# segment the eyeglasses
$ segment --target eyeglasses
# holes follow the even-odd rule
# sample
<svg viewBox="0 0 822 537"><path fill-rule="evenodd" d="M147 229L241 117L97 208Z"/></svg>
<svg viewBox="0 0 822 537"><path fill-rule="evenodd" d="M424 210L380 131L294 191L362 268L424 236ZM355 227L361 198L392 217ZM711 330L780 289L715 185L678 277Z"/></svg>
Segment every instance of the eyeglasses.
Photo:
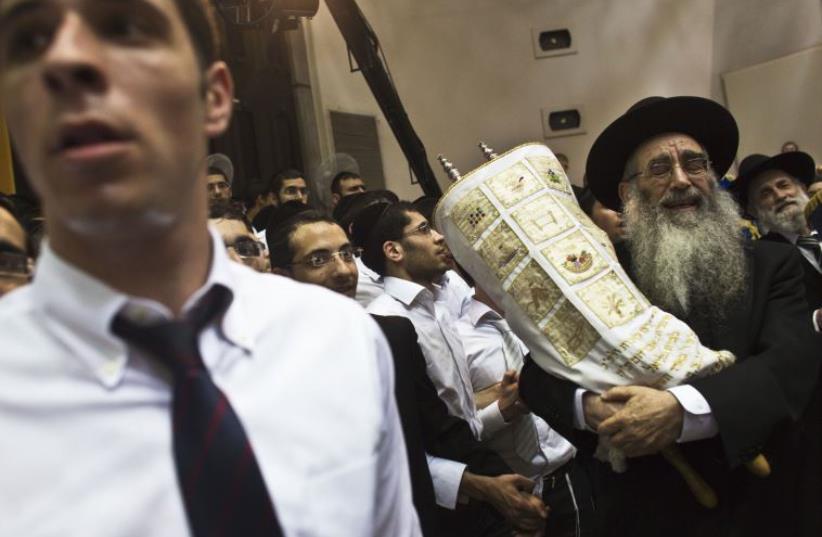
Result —
<svg viewBox="0 0 822 537"><path fill-rule="evenodd" d="M350 245L346 245L336 252L331 252L327 250L319 250L311 253L302 261L292 263L291 266L298 265L305 265L315 269L324 267L331 263L335 257L339 257L344 263L349 264L353 263L355 258L359 258L362 254L362 248L355 248Z"/></svg>
<svg viewBox="0 0 822 537"><path fill-rule="evenodd" d="M709 159L702 157L696 157L686 160L681 163L676 163L671 160L660 160L652 161L645 170L633 174L628 177L629 180L642 175L651 178L662 181L666 181L670 179L676 166L680 166L683 171L690 177L700 177L706 175L710 169L711 163Z"/></svg>
<svg viewBox="0 0 822 537"><path fill-rule="evenodd" d="M433 228L428 221L423 222L414 229L413 230L403 234L404 238L415 234L419 234L424 236L428 236L432 234Z"/></svg>
<svg viewBox="0 0 822 537"><path fill-rule="evenodd" d="M32 273L32 268L28 256L24 254L6 250L7 251L0 251L0 276L20 278L30 280Z"/></svg>
<svg viewBox="0 0 822 537"><path fill-rule="evenodd" d="M231 248L241 257L257 257L261 256L265 249L265 245L260 242L248 237L239 237L231 244L226 244L226 247Z"/></svg>

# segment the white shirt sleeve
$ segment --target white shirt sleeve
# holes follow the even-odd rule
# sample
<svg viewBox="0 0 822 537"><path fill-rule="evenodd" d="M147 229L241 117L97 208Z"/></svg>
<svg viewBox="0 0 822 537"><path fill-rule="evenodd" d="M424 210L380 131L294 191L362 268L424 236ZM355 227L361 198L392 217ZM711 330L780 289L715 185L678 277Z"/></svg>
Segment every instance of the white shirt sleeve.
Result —
<svg viewBox="0 0 822 537"><path fill-rule="evenodd" d="M478 416L482 424L481 440L487 439L493 436L494 434L508 425L503 416L499 407L499 402L498 400L478 411Z"/></svg>
<svg viewBox="0 0 822 537"><path fill-rule="evenodd" d="M584 416L583 399L584 394L590 390L579 388L575 391L574 410L573 420L575 429L584 430L591 432L597 432L588 426Z"/></svg>
<svg viewBox="0 0 822 537"><path fill-rule="evenodd" d="M677 442L682 443L710 438L718 434L718 424L706 399L697 389L690 385L685 384L667 389L676 398L684 410L682 430Z"/></svg>
<svg viewBox="0 0 822 537"><path fill-rule="evenodd" d="M393 360L387 343L383 335L374 323L373 328L376 332L376 345L381 403L383 411L383 433L377 452L377 487L375 492L374 525L375 535L392 535L414 537L422 535L418 517L413 503L407 454L394 393L394 371Z"/></svg>
<svg viewBox="0 0 822 537"><path fill-rule="evenodd" d="M676 398L685 411L682 430L677 442L682 443L710 438L718 434L718 425L709 405L703 396L692 385L681 385L667 390ZM579 388L575 391L574 412L574 424L575 428L592 432L596 432L588 426L584 418L583 397L587 390Z"/></svg>
<svg viewBox="0 0 822 537"><path fill-rule="evenodd" d="M815 332L819 333L822 332L822 328L817 321L817 313L821 311L822 311L822 309L818 310L815 310L812 314L812 324L814 328Z"/></svg>
<svg viewBox="0 0 822 537"><path fill-rule="evenodd" d="M429 470L433 481L436 503L441 507L452 510L456 508L457 503L459 496L459 490L463 475L467 467L465 464L450 460L441 458L426 454Z"/></svg>

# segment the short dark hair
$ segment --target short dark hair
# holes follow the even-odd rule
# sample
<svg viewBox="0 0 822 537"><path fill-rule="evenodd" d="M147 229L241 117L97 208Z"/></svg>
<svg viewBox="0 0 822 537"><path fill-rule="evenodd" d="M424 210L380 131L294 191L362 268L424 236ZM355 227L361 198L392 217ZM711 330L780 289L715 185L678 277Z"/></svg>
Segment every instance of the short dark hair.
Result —
<svg viewBox="0 0 822 537"><path fill-rule="evenodd" d="M240 203L234 200L218 200L210 204L209 209L209 219L215 219L234 220L241 221L252 234L254 231L247 218Z"/></svg>
<svg viewBox="0 0 822 537"><path fill-rule="evenodd" d="M228 180L224 170L221 169L216 167L209 167L207 170L207 176L215 175L219 175L223 176L226 181Z"/></svg>
<svg viewBox="0 0 822 537"><path fill-rule="evenodd" d="M386 276L386 260L383 248L384 243L388 241L397 241L402 240L404 229L411 221L408 213L412 212L419 213L412 203L404 201L392 204L381 204L373 205L362 211L355 220L352 234L355 244L364 248L362 261L370 268L382 276Z"/></svg>
<svg viewBox="0 0 822 537"><path fill-rule="evenodd" d="M417 212L424 216L429 222L434 223L434 212L437 204L440 198L431 196L422 196L412 202Z"/></svg>
<svg viewBox="0 0 822 537"><path fill-rule="evenodd" d="M396 203L400 200L396 194L388 190L376 190L353 194L342 198L333 211L333 217L340 225L347 232L359 212L372 205L380 203Z"/></svg>
<svg viewBox="0 0 822 537"><path fill-rule="evenodd" d="M285 180L291 179L304 178L303 172L295 169L288 169L283 171L282 171L273 176L271 183L271 187L273 192L278 195L280 191Z"/></svg>
<svg viewBox="0 0 822 537"><path fill-rule="evenodd" d="M192 40L201 68L205 69L219 59L222 45L222 30L217 18L217 14L211 0L174 0L180 12L183 22L187 29Z"/></svg>
<svg viewBox="0 0 822 537"><path fill-rule="evenodd" d="M249 185L246 191L245 204L248 209L252 208L256 203L257 198L260 196L265 196L271 193L275 192L272 182L268 181L261 181L258 179L252 179L249 183Z"/></svg>
<svg viewBox="0 0 822 537"><path fill-rule="evenodd" d="M335 194L341 194L341 182L346 180L353 179L358 179L362 177L358 174L347 171L342 171L336 175L333 179L331 183L331 192Z"/></svg>
<svg viewBox="0 0 822 537"><path fill-rule="evenodd" d="M266 232L271 267L285 269L293 263L294 250L291 243L292 236L300 226L321 222L338 225L335 221L325 214L313 209L308 209L297 213L288 218L269 227Z"/></svg>

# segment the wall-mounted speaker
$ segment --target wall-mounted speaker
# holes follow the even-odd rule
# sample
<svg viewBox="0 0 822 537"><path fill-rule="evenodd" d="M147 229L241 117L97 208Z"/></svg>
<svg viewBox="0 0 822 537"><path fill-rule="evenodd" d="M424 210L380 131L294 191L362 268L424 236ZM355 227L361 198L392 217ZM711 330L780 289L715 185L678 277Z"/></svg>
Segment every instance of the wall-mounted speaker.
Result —
<svg viewBox="0 0 822 537"><path fill-rule="evenodd" d="M532 38L535 57L540 58L552 57L573 54L577 52L572 36L572 31L568 28L532 28Z"/></svg>
<svg viewBox="0 0 822 537"><path fill-rule="evenodd" d="M544 108L541 111L543 131L545 138L553 138L585 134L584 113L583 107L575 105L571 106Z"/></svg>

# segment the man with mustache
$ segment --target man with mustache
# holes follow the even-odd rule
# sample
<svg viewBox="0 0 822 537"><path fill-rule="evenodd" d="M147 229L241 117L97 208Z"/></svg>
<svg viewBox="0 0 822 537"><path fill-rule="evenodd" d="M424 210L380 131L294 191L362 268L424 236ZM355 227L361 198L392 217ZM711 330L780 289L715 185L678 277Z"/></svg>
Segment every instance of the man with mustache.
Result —
<svg viewBox="0 0 822 537"><path fill-rule="evenodd" d="M718 373L665 391L643 386L618 387L598 395L546 374L531 361L524 366L519 386L525 403L580 448L580 457L596 442L595 431L629 456L627 473L617 474L604 467L600 473L598 506L602 535L723 535L793 534L799 518L782 503L765 510L755 503L765 485L785 483L786 468L774 468L770 482L753 476L740 466L758 453L779 451L786 438L776 432L791 428L809 399L818 372L818 351L801 282L801 264L794 250L768 241L746 245L738 232L739 209L730 195L718 188L717 180L731 165L737 148L738 132L733 116L720 105L699 97L648 98L641 100L605 129L595 142L587 160L587 176L592 193L606 207L623 212L626 240L615 246L625 270L653 304L684 319L707 347L733 352L736 364ZM710 510L699 505L673 468L659 454L660 449L679 443L686 459L718 494L719 506ZM797 497L785 488L786 504Z"/></svg>
<svg viewBox="0 0 822 537"><path fill-rule="evenodd" d="M770 157L759 154L750 155L741 162L739 176L731 187L741 204L756 220L765 233L761 240L793 245L801 255L804 274L805 295L812 310L812 322L816 331L822 330L822 249L818 232L811 229L805 215L805 208L810 200L806 190L815 178L815 164L810 155L797 150ZM818 379L810 404L805 409L798 428L793 430L781 453L770 454L772 464L794 469L796 474L785 480L798 489L798 503L792 506L803 513L803 535L822 535L822 515L817 508L822 502L822 466L817 457L822 451L822 379ZM773 487L763 504L763 508L786 501L780 487Z"/></svg>
<svg viewBox="0 0 822 537"><path fill-rule="evenodd" d="M393 370L388 346L374 322L349 300L230 262L220 236L207 226L207 142L226 132L233 107L233 80L227 65L219 59L219 20L212 2L201 0L0 0L0 102L21 159L42 202L49 233L32 284L0 300L0 428L4 433L0 472L0 535L165 536L415 536L421 534L411 495L404 444L393 394Z"/></svg>
<svg viewBox="0 0 822 537"><path fill-rule="evenodd" d="M807 188L815 180L815 163L808 153L793 151L770 157L758 154L748 155L740 165L740 173L732 188L742 205L756 220L765 233L762 239L795 245L804 258L805 283L808 302L814 310L813 322L817 331L822 330L822 247L818 233L810 228L804 212L809 200Z"/></svg>

